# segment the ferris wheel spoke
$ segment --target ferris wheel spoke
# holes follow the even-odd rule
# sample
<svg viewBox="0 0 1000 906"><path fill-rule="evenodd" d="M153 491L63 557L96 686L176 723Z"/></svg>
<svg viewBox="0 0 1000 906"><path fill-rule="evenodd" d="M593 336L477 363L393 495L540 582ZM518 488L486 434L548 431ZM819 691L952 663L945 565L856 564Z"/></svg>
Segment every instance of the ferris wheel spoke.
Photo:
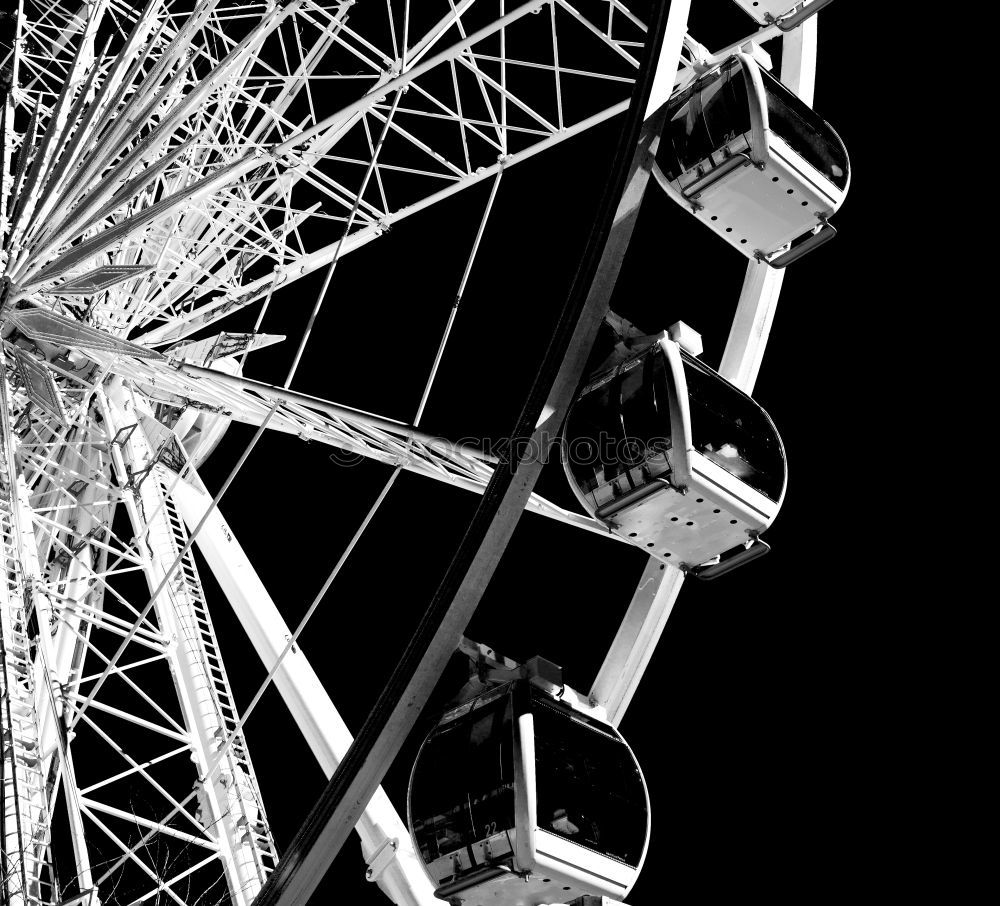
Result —
<svg viewBox="0 0 1000 906"><path fill-rule="evenodd" d="M182 906L187 906L184 902L172 889L171 885L174 881L168 882L162 881L160 873L156 870L156 866L151 867L136 854L128 844L124 841L106 824L97 817L93 810L84 807L84 813L90 821L100 829L116 846L120 850L125 853L121 861L114 866L117 870L123 861L129 861L137 866L155 885L154 894L165 893L168 897Z"/></svg>
<svg viewBox="0 0 1000 906"><path fill-rule="evenodd" d="M261 904L297 903L309 898L341 846L352 815L369 800L429 698L454 647L454 634L463 632L527 502L541 468L542 457L521 458L508 476L496 471L490 482L490 491L473 520L444 579L354 745L294 841L292 858L281 863L261 893ZM687 2L658 14L657 39L639 96L632 101L627 136L618 155L615 194L605 200L601 217L605 224L588 253L590 270L583 288L575 288L561 313L566 329L557 330L516 429L546 452L552 440L539 436L548 418L560 424L583 374L585 360L608 302L650 172L652 129L641 130L664 30L675 33L676 47L663 65L676 70L681 38L687 19Z"/></svg>
<svg viewBox="0 0 1000 906"><path fill-rule="evenodd" d="M55 730L64 701L64 692L56 693L53 686L59 682L52 631L55 620L52 602L41 583L42 573L27 498L27 486L17 466L12 400L5 357L0 348L0 554L4 575L0 587L0 726L3 732L2 765L4 809L3 852L20 854L20 865L11 873L4 865L4 894L14 902L27 902L29 898L58 898L50 847L52 810L47 785L50 774L63 781L70 824L77 839L80 822L75 775L66 754L66 742ZM77 857L86 871L86 843L78 838ZM39 629L36 640L28 638L32 619Z"/></svg>
<svg viewBox="0 0 1000 906"><path fill-rule="evenodd" d="M265 665L269 667L268 679L278 674L280 688L296 720L304 721L301 727L328 777L351 742L351 737L301 650L287 645L281 657L275 657L277 640L288 638L288 629L234 536L193 470L185 481L174 485L174 499L192 530L204 526L197 542L215 571ZM385 794L379 790L358 826L366 859L370 861L393 836L401 848L396 857L384 870L380 882L395 901L430 906L434 901L429 885L405 839L404 826ZM189 820L194 820L185 810L194 796L193 792L181 801L171 800L172 809L156 821L142 821L151 831L123 851L123 855L98 881L111 877L126 860L136 857L154 835L179 815L186 814ZM242 728L259 695L229 731L204 774L210 779L225 765L228 749L242 745ZM119 780L135 771L141 773L146 765L133 764L132 770L118 773L112 780Z"/></svg>
<svg viewBox="0 0 1000 906"><path fill-rule="evenodd" d="M320 399L207 368L180 364L180 369L121 359L112 366L114 372L135 382L152 399L165 406L185 407L195 401L206 410L222 413L236 421L259 427L268 418L268 429L330 445L347 454L341 461L349 465L365 457L481 494L493 473L496 457L476 447L456 443L404 423ZM617 541L622 541L596 519L555 505L539 495L533 493L527 506L530 511ZM267 416L275 405L274 416Z"/></svg>
<svg viewBox="0 0 1000 906"><path fill-rule="evenodd" d="M37 100L44 94L53 99L57 96L62 86L73 73L74 46L84 33L87 25L87 17L78 11L69 14L59 3L51 2L37 5L27 4L26 15L17 19L14 43L2 63L13 67L12 74L26 93L34 94Z"/></svg>

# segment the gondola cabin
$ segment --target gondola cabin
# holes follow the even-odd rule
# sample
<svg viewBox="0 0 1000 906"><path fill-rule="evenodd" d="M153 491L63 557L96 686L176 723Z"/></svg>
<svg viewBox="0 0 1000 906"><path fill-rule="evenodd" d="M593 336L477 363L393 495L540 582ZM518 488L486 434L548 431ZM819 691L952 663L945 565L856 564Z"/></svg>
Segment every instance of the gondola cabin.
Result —
<svg viewBox="0 0 1000 906"><path fill-rule="evenodd" d="M422 745L411 773L407 813L413 841L440 899L465 906L535 906L566 903L586 895L623 900L637 878L645 854L649 832L649 801L644 781L632 751L612 726L562 701L529 680L519 680L491 690L445 714Z"/></svg>
<svg viewBox="0 0 1000 906"><path fill-rule="evenodd" d="M789 0L734 0L739 7L761 25L776 24L783 30L790 30L831 3L833 0L812 0L806 3Z"/></svg>
<svg viewBox="0 0 1000 906"><path fill-rule="evenodd" d="M686 569L708 569L708 560L736 565L768 550L756 537L771 523L782 501L786 482L785 456L781 440L769 416L756 402L663 334L658 341L585 385L567 415L563 449L564 467L574 493L586 511L607 524L611 530L664 562Z"/></svg>
<svg viewBox="0 0 1000 906"><path fill-rule="evenodd" d="M654 174L665 192L746 256L783 268L835 235L829 219L841 206L849 187L850 170L847 152L835 130L747 54L738 53L701 77L667 103Z"/></svg>

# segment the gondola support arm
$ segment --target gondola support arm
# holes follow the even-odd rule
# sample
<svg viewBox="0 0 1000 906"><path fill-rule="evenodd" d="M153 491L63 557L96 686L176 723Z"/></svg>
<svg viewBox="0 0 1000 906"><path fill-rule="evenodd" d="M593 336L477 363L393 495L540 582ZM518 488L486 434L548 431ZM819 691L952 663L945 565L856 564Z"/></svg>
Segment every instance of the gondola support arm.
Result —
<svg viewBox="0 0 1000 906"><path fill-rule="evenodd" d="M394 837L386 839L372 855L366 871L366 879L370 882L377 882L383 873L396 858L396 854L399 847L399 839Z"/></svg>

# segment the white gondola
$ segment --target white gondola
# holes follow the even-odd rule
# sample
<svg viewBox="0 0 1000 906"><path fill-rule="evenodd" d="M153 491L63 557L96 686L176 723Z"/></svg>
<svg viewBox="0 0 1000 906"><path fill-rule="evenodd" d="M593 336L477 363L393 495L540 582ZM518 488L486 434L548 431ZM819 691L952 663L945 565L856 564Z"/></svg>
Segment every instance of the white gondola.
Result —
<svg viewBox="0 0 1000 906"><path fill-rule="evenodd" d="M536 906L567 903L586 895L623 900L636 880L645 855L649 833L649 803L647 789L632 751L612 726L527 680L519 680L489 691L445 714L420 748L411 776L408 799L408 818L414 844L435 887L436 896L456 906Z"/></svg>
<svg viewBox="0 0 1000 906"><path fill-rule="evenodd" d="M736 4L761 25L777 24L783 31L791 30L832 2L832 0L813 0L805 4L800 0L793 2L789 0L734 0Z"/></svg>
<svg viewBox="0 0 1000 906"><path fill-rule="evenodd" d="M783 445L770 417L756 402L663 334L655 343L585 385L567 416L563 448L564 467L572 488L582 506L612 530L655 557L705 578L714 578L769 550L757 536L772 523L783 499L787 477Z"/></svg>
<svg viewBox="0 0 1000 906"><path fill-rule="evenodd" d="M846 197L850 180L849 156L834 129L747 54L738 52L668 101L653 175L670 197L691 210L695 216L745 255L782 268L835 235L836 231L828 221Z"/></svg>

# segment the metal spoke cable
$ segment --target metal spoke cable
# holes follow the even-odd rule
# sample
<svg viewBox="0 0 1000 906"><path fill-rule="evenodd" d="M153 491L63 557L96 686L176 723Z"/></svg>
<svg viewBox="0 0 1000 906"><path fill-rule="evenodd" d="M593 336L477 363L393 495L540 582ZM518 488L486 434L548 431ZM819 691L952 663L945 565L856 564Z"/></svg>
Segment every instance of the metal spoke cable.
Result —
<svg viewBox="0 0 1000 906"><path fill-rule="evenodd" d="M386 0L386 4L388 17L388 31L392 42L393 58L398 58L399 54L398 47L398 43L396 38L394 20L391 0Z"/></svg>
<svg viewBox="0 0 1000 906"><path fill-rule="evenodd" d="M76 879L84 882L83 887L92 885L91 874L92 868L86 846L86 840L77 834L76 821L81 814L80 793L72 763L68 737L61 719L67 705L62 687L50 666L45 650L45 645L39 644L37 648L41 665L42 681L47 690L47 699L56 726L55 737L62 781L71 816L71 833L75 847L79 845L82 858L81 870ZM60 699L65 707L59 710L55 692L56 687L60 689Z"/></svg>
<svg viewBox="0 0 1000 906"><path fill-rule="evenodd" d="M415 427L419 425L446 346L448 342L480 244L487 223L492 210L498 187L504 171L501 167L496 176L469 256L464 271L446 326L437 350L430 374L417 410L414 422Z"/></svg>
<svg viewBox="0 0 1000 906"><path fill-rule="evenodd" d="M175 7L174 0L146 0L122 19L122 4L96 4L82 19L59 1L41 3L17 29L29 33L49 29L53 35L38 35L44 45L22 61L29 65L26 79L17 79L17 55L14 58L14 85L29 93L4 106L18 112L19 121L33 112L38 121L38 135L22 143L33 185L39 183L19 232L27 234L28 247L11 264L49 276L35 285L41 299L53 288L55 277L73 279L90 263L123 268L127 276L93 297L82 320L101 314L100 327L125 336L134 330L152 332L139 340L159 349L178 340L205 335L225 315L243 306L260 305L246 348L236 355L241 371L252 348L259 343L274 292L305 275L318 293L309 309L299 308L300 341L293 341L284 392L295 382L312 334L325 326L318 323L340 257L379 236L397 221L483 181L475 206L487 202L476 232L469 229L473 208L452 256L474 236L456 294L442 292L431 330L440 333L439 343L419 355L428 364L412 427L420 425L438 380L453 379L447 369L439 376L504 169L579 133L623 110L625 102L570 123L556 135L541 114L548 109L553 71L562 128L559 58L554 68L530 60L508 60L507 31L527 12L541 12L548 4L553 22L553 51L556 51L554 0L499 0L499 19L495 7L487 12L489 22L476 30L481 19L475 0L450 0L430 25L413 0L380 0L372 14L379 16L378 33L368 33L368 19L347 28L344 10L324 10L308 1L289 4L288 25L261 32L261 43L251 44L245 34L255 35L274 19L253 4L227 10L217 0L194 4L194 13ZM48 709L65 712L65 723L57 729L64 734L45 748L67 771L61 791L59 773L47 792L53 807L60 796L71 811L83 813L88 825L106 832L123 852L88 866L103 886L130 859L155 882L152 894L181 901L170 887L215 858L225 866L214 884L228 884L234 898L251 898L244 881L254 873L263 881L267 871L259 856L278 857L265 819L260 839L215 824L236 811L213 786L242 752L246 722L280 670L284 677L301 656L295 646L361 543L404 468L477 491L489 479L489 464L453 445L441 454L423 439L427 434L401 425L402 438L384 429L324 415L309 408L308 400L271 400L249 387L239 394L227 388L215 390L222 405L180 398L180 410L204 408L212 425L233 415L223 405L236 399L249 422L264 418L215 497L203 484L193 514L174 507L183 477L197 475L193 466L178 473L166 465L173 450L158 450L159 439L144 418L139 433L128 440L128 424L140 411L163 415L159 404L179 408L171 383L140 361L111 374L108 364L82 378L48 363L72 421L93 432L101 411L114 421L104 428L123 427L119 442L101 450L95 439L115 431L92 433L77 454L69 442L42 444L36 454L8 431L19 466L37 485L37 495L21 492L25 533L36 532L40 570L32 558L29 569L42 577L37 596L74 650L73 695L61 697L58 685L48 689ZM383 484L282 651L275 645L265 656L271 668L242 717L231 698L220 653L216 670L223 670L201 708L212 707L222 719L221 747L199 745L191 707L183 689L176 691L181 713L176 720L130 680L134 667L157 661L156 668L177 677L203 660L211 648L213 629L188 650L163 649L158 614L166 619L175 607L205 606L209 589L200 589L196 570L193 590L173 586L194 568L194 545L206 544L221 523L218 508L266 430L280 424L305 438L321 434L377 457L390 468L380 480ZM138 829L142 839L133 849L91 813L88 787L68 788L74 780L71 747L64 732L90 725L111 690L124 681L144 700L131 717L168 736L183 736L195 759L196 788L174 797L173 776L161 789L124 747L112 746L170 801L148 812L152 816L169 804L176 809L158 826ZM161 870L147 842L161 833L188 839L165 824L207 795L195 824L218 844L216 854L171 878L173 863ZM358 82L331 79L374 80L364 94L342 110L329 113L324 85L352 91ZM396 137L384 151L390 129L410 152L432 153L436 162L421 167L392 166ZM263 819L263 797L251 769L237 791ZM385 189L412 183L417 201L393 211ZM327 224L329 234L323 243L305 242L299 224ZM109 56L107 45L95 56L97 34L110 28L123 53ZM133 537L113 530L118 503L127 502ZM508 86L508 62L513 72L535 65L538 78ZM493 166L477 166L468 142L484 141ZM136 577L151 596L144 604L119 583ZM53 291L50 306L65 317L79 318L78 305L58 301ZM46 683L63 656L37 655ZM542 128L508 126L508 106ZM70 257L62 256L58 270L45 243L61 243ZM243 273L260 260L262 268L249 271L252 276L277 262L276 273L249 280ZM106 639L111 659L88 640L93 629ZM421 97L412 111L400 102L412 86ZM455 93L452 103L446 80L434 80L450 66ZM524 139L508 157L508 129ZM284 224L269 212L281 210L281 192L286 192ZM159 653L136 661L137 644ZM329 68L328 51L336 51L334 75L320 74ZM315 213L335 201L339 216ZM66 170L61 163L76 161L81 176ZM147 274L130 268L152 262L155 270ZM66 840L60 841L59 860L68 859ZM162 717L139 717L151 705ZM581 116L604 99L579 106ZM72 409L82 383L84 403ZM86 403L96 392L99 401L90 412ZM61 75L70 89L58 95ZM111 711L118 717L129 717L125 707ZM124 384L104 386L109 375ZM310 206L314 188L322 201ZM131 118L116 115L129 106ZM334 592L327 612L341 596ZM416 135L403 127L413 121ZM21 174L7 175L20 185Z"/></svg>
<svg viewBox="0 0 1000 906"><path fill-rule="evenodd" d="M225 754L230 744L241 731L246 721L269 686L288 653L295 645L298 639L334 581L345 564L387 496L390 489L401 472L401 467L396 466L363 520L312 602L309 608L288 640L232 732L216 756L216 760L208 772L209 776Z"/></svg>
<svg viewBox="0 0 1000 906"><path fill-rule="evenodd" d="M16 839L20 841L24 839L20 785L17 780L18 767L13 739L13 719L10 668L8 664L7 629L0 632L0 678L5 686L0 706L4 709L4 729L11 733L11 746L7 746L6 741L0 740L0 782L0 802L5 820L9 809L6 799L8 784L11 791ZM0 487L0 494L8 497L11 548L20 545L22 536L18 510L16 465L12 444L14 434L11 426L8 396L6 360L0 343L0 436L5 487ZM0 868L4 876L0 885L0 891L6 896L9 878L19 875L22 892L29 889L23 856L20 865L16 865L4 848ZM15 575L21 573L20 563L15 554L11 566ZM3 581L7 583L7 549L2 552L5 574ZM12 782L6 776L8 756L10 760Z"/></svg>
<svg viewBox="0 0 1000 906"><path fill-rule="evenodd" d="M74 709L74 725L93 700L136 633L139 625L148 615L160 594L190 548L204 525L259 440L278 407L279 403L275 401L248 446L200 521L177 556L147 604L139 614L135 623L104 670L85 701ZM397 94L373 154L372 160L354 205L342 238L327 273L294 359L284 383L285 389L289 386L296 372L328 288L342 248L356 216L363 194L376 165L379 152L387 135L390 123L402 94L401 89ZM340 563L324 587L321 597L339 570ZM349 548L342 560L346 560L356 541ZM386 485L385 492L391 487L391 482ZM382 494L377 505L385 498Z"/></svg>
<svg viewBox="0 0 1000 906"><path fill-rule="evenodd" d="M370 179L376 168L378 157L388 133L404 89L398 88L391 108L385 119L382 131L372 154L372 158L354 202L342 236L338 243L332 259L326 271L323 282L288 374L283 385L286 389L289 387L298 367L306 345L311 335L317 317L324 301L339 259L361 204Z"/></svg>

